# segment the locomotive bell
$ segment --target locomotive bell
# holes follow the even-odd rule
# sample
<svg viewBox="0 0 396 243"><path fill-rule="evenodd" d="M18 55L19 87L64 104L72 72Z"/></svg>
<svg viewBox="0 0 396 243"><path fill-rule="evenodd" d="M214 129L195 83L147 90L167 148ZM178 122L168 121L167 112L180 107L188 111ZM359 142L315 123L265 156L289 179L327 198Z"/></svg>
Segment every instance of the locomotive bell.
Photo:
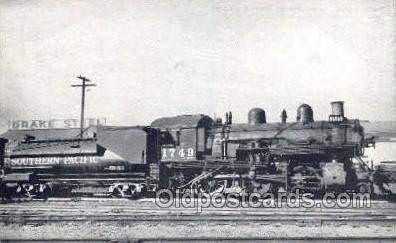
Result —
<svg viewBox="0 0 396 243"><path fill-rule="evenodd" d="M343 108L344 102L342 101L333 101L335 102L331 102L332 115L335 116L345 117L344 116L344 106Z"/></svg>
<svg viewBox="0 0 396 243"><path fill-rule="evenodd" d="M248 124L250 125L254 125L266 123L266 115L264 110L260 108L254 108L250 110L248 114Z"/></svg>
<svg viewBox="0 0 396 243"><path fill-rule="evenodd" d="M312 122L314 121L313 116L313 112L312 107L306 104L303 104L299 106L297 110L297 122L307 123Z"/></svg>

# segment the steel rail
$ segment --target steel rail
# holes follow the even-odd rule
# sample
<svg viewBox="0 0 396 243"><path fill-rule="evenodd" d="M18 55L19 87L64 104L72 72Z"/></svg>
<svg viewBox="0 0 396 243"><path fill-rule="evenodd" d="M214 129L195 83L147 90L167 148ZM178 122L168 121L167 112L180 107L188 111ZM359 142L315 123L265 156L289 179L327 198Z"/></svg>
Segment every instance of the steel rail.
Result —
<svg viewBox="0 0 396 243"><path fill-rule="evenodd" d="M151 237L143 238L122 238L118 239L98 238L76 239L55 238L43 239L2 239L1 242L9 243L52 242L87 242L112 243L116 242L125 243L171 242L183 242L187 241L192 242L282 242L286 241L299 242L314 241L339 242L379 242L377 241L386 242L395 242L396 237L388 236L360 236L356 237L344 236L326 236L290 237L278 236L280 237L251 237L247 236L243 237L239 237L171 237L149 238Z"/></svg>

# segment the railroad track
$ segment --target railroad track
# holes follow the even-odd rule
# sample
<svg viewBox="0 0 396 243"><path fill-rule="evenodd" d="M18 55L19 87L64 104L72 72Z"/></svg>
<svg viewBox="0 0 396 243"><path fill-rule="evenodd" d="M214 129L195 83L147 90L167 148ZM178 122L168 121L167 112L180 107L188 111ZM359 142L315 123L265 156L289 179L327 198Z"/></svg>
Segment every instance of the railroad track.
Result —
<svg viewBox="0 0 396 243"><path fill-rule="evenodd" d="M193 208L160 208L153 201L148 199L135 201L120 199L103 199L81 198L80 200L58 199L44 202L39 201L5 204L0 205L0 226L7 230L7 235L0 242L65 242L69 239L77 243L76 237L83 236L74 230L88 228L82 242L179 242L183 241L200 242L243 242L262 241L281 242L285 240L291 240L295 242L310 240L315 241L319 240L349 242L395 242L394 228L396 224L396 204L383 201L373 201L370 208L240 208L217 208L213 207L205 208L200 212ZM36 230L46 232L40 235L40 240L30 241L26 233L20 234L19 229L26 230L34 235ZM312 230L308 237L300 237L302 233L297 233L299 229L303 231ZM106 231L112 239L101 238L105 235L97 232ZM339 237L344 228L349 237ZM154 229L163 231L162 233L150 234ZM63 231L79 235L72 238ZM181 228L189 233L181 234L177 233ZM244 235L245 229L251 232ZM292 232L287 233L289 226ZM221 233L223 229L228 233ZM52 238L57 236L66 238ZM124 232L120 235L115 232ZM217 234L221 237L212 237ZM17 229L13 235L13 229ZM285 237L279 237L286 233ZM284 233L279 234L277 230Z"/></svg>
<svg viewBox="0 0 396 243"><path fill-rule="evenodd" d="M142 224L147 223L168 223L172 224L187 223L227 224L232 225L237 223L258 223L266 225L279 223L283 225L314 225L318 226L329 225L371 225L394 226L396 222L395 218L374 217L370 216L370 217L365 216L349 218L336 218L328 216L317 216L309 218L305 217L287 216L283 216L280 218L269 218L247 217L235 217L213 216L209 217L195 216L165 216L135 217L114 215L108 216L98 216L77 215L69 217L63 216L37 217L17 217L13 216L0 219L5 224L40 225L47 224L72 222L77 223L86 222L97 223L101 222L112 223L118 223L124 225L132 225L138 223Z"/></svg>
<svg viewBox="0 0 396 243"><path fill-rule="evenodd" d="M203 208L201 212L194 208L160 208L151 201L127 201L107 200L95 202L91 200L77 202L60 200L45 203L39 202L35 202L16 204L8 204L0 205L0 223L5 225L12 224L28 224L39 225L52 223L69 222L108 222L128 224L132 224L137 222L144 223L162 222L175 223L198 222L217 223L252 222L266 224L274 223L291 224L313 224L317 225L330 224L367 224L396 225L396 218L395 205L387 202L375 202L372 208L252 208L217 208L213 207Z"/></svg>
<svg viewBox="0 0 396 243"><path fill-rule="evenodd" d="M0 242L9 243L19 243L42 242L84 242L89 243L93 242L98 243L113 243L117 242L124 243L139 243L162 242L183 242L187 241L192 242L237 242L235 243L244 242L282 242L286 241L299 242L313 241L340 242L355 242L359 243L364 242L394 242L395 238L393 237L379 236L377 237L226 237L228 238L220 237L187 237L165 238L134 238L117 240L111 239L88 239L78 240L61 239L57 238L49 239L34 240L24 239L4 239Z"/></svg>

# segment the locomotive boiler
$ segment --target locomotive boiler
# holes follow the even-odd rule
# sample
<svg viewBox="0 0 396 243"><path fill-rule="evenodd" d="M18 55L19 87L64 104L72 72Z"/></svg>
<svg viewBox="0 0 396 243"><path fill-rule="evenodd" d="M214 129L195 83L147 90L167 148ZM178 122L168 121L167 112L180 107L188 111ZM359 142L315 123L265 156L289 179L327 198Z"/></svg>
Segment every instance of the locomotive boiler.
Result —
<svg viewBox="0 0 396 243"><path fill-rule="evenodd" d="M364 147L369 145L365 142L363 127L357 119L348 119L344 116L343 101L331 102L332 112L326 121L314 121L313 110L308 104L302 104L297 111L297 118L295 122L286 122L286 111L281 112L281 121L277 123L267 123L265 110L258 108L251 109L248 114L248 122L243 124L232 124L232 113L228 111L224 124L220 119L214 120L205 115L180 116L156 119L150 126L160 128L161 134L161 164L162 168L161 185L173 189L177 188L195 191L231 193L268 192L290 191L299 190L317 193L327 191L349 191L372 192L372 186L369 169L360 157L364 151Z"/></svg>

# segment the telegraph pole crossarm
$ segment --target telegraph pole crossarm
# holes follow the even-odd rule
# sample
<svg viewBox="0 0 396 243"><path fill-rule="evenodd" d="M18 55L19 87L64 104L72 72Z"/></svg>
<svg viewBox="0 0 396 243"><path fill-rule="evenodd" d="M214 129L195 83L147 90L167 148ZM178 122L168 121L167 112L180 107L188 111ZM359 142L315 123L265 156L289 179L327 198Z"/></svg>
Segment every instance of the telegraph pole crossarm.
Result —
<svg viewBox="0 0 396 243"><path fill-rule="evenodd" d="M82 84L71 85L71 87L81 87L82 92L81 105L80 125L80 138L83 139L84 125L84 118L85 100L85 93L86 87L89 87L96 86L96 84L88 83L86 82L92 82L89 79L80 75L81 76L77 76L77 78L82 80Z"/></svg>

